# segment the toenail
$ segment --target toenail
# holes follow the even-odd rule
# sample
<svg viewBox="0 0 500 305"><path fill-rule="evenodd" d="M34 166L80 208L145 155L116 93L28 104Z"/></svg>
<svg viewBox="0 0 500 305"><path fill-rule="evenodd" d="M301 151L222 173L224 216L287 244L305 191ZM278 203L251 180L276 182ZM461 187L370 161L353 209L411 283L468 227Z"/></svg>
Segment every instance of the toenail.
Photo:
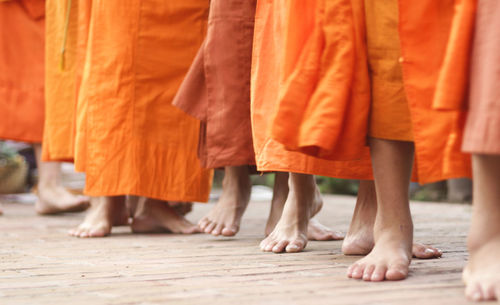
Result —
<svg viewBox="0 0 500 305"><path fill-rule="evenodd" d="M481 298L481 294L478 292L477 292L473 294L473 297L472 297L474 301L479 301Z"/></svg>
<svg viewBox="0 0 500 305"><path fill-rule="evenodd" d="M431 249L427 249L426 248L425 253L432 253L432 255L435 251Z"/></svg>

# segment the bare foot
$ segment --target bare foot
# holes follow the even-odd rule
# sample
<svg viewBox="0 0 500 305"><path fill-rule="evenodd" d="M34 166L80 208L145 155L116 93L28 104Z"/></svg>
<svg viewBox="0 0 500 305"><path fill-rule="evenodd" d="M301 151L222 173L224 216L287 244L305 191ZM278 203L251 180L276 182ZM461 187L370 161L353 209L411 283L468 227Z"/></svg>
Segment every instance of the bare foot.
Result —
<svg viewBox="0 0 500 305"><path fill-rule="evenodd" d="M45 162L41 161L42 148L41 144L34 144L33 146L35 152L39 176L38 191L38 199L35 205L35 209L38 214L44 215L71 212L78 212L86 210L89 206L89 197L74 195L67 190L62 185L62 178L61 163L57 162Z"/></svg>
<svg viewBox="0 0 500 305"><path fill-rule="evenodd" d="M405 279L408 275L411 258L411 244L408 244L407 240L412 238L406 234L399 232L385 232L377 241L372 251L365 257L350 266L347 273L348 277L356 279L362 279L366 281L400 280ZM402 226L402 227L402 231L410 231Z"/></svg>
<svg viewBox="0 0 500 305"><path fill-rule="evenodd" d="M322 224L316 219L310 219L308 226L307 234L308 240L324 241L339 240L345 239L343 233L338 231L334 231Z"/></svg>
<svg viewBox="0 0 500 305"><path fill-rule="evenodd" d="M500 181L500 155L482 155L474 154L472 158L473 172L474 181L473 186L473 207L472 220L468 240L468 248L470 255L469 261L463 273L463 278L466 285L466 295L469 300L479 301L500 300L500 262L497 257L500 252L500 190L498 187L498 181Z"/></svg>
<svg viewBox="0 0 500 305"><path fill-rule="evenodd" d="M282 172L278 172L275 177L275 181L273 193L272 203L269 216L265 228L265 235L268 236L272 233L282 214L284 206L288 196L289 190L288 182L289 174ZM307 233L308 240L328 241L329 240L339 240L343 239L343 234L340 232L334 231L323 225L318 221L314 219L310 219L308 226ZM312 212L318 212L322 206L322 201L314 208L318 210Z"/></svg>
<svg viewBox="0 0 500 305"><path fill-rule="evenodd" d="M193 203L191 202L183 202L173 201L169 201L168 204L170 207L174 208L177 213L183 216L184 216L191 212L193 207Z"/></svg>
<svg viewBox="0 0 500 305"><path fill-rule="evenodd" d="M285 204L282 214L276 226L269 236L261 242L260 247L262 251L278 253L285 252L300 252L305 248L308 240L307 234L309 219L317 213L321 209L322 203L321 196L315 182L314 176L310 175L298 174L292 173L289 178L290 192Z"/></svg>
<svg viewBox="0 0 500 305"><path fill-rule="evenodd" d="M38 199L35 204L35 209L38 214L46 215L70 212L80 212L86 210L90 205L88 196L74 195L60 185L51 184L43 185L39 184L38 189Z"/></svg>
<svg viewBox="0 0 500 305"><path fill-rule="evenodd" d="M185 219L182 214L177 211L175 207L170 206L169 203L163 201L147 198L141 198L138 203L132 219L131 228L134 233L167 233L190 234L199 233L200 231L196 226Z"/></svg>
<svg viewBox="0 0 500 305"><path fill-rule="evenodd" d="M367 255L374 248L373 226L374 226L377 209L376 193L373 181L361 181L356 205L350 227L342 245L342 252L346 255ZM427 259L438 258L442 256L442 251L434 247L414 242L412 248L412 253L413 257L421 259Z"/></svg>
<svg viewBox="0 0 500 305"><path fill-rule="evenodd" d="M370 138L369 140L377 199L377 211L373 228L374 246L368 255L350 266L347 273L348 277L368 281L401 280L407 278L412 255L413 233L413 226L409 203L409 196L408 192L414 156L414 144L410 142L395 141Z"/></svg>
<svg viewBox="0 0 500 305"><path fill-rule="evenodd" d="M199 221L198 226L202 232L214 235L234 236L239 230L241 220L250 199L251 185L248 166L237 166L233 167L226 167L223 182L223 192L219 200L209 213Z"/></svg>
<svg viewBox="0 0 500 305"><path fill-rule="evenodd" d="M500 300L500 262L498 259L498 253L500 253L500 236L499 236L482 245L482 246L477 249L470 251L470 256L468 264L463 273L463 279L466 285L466 296L469 300L476 301L483 301Z"/></svg>
<svg viewBox="0 0 500 305"><path fill-rule="evenodd" d="M85 219L77 228L70 231L69 234L76 237L86 238L89 237L104 237L110 234L113 226L127 225L129 216L125 204L125 196L118 196L116 197L93 197L91 200L91 207L87 213Z"/></svg>

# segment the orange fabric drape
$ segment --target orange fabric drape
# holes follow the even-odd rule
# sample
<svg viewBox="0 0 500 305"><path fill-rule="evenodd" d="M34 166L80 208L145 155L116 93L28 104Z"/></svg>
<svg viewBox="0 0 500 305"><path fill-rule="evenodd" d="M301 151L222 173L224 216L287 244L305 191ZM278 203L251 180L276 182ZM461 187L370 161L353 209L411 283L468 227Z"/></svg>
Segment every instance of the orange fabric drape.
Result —
<svg viewBox="0 0 500 305"><path fill-rule="evenodd" d="M199 127L199 123L170 104L204 38L209 0L164 1L158 0L109 0L104 1L85 1L80 8L82 23L79 27L79 37L86 37L86 50L77 106L75 157L76 169L86 172L86 184L85 193L92 196L135 195L171 201L207 201L212 173L201 168L196 155Z"/></svg>
<svg viewBox="0 0 500 305"><path fill-rule="evenodd" d="M452 21L452 25L446 49L446 54L442 64L434 97L434 108L444 110L462 110L466 108L469 79L470 56L473 37L477 0L454 0L454 15Z"/></svg>
<svg viewBox="0 0 500 305"><path fill-rule="evenodd" d="M271 90L278 90L280 110L286 107L300 116L300 120L287 119L288 115L272 110L276 118L273 123L272 137L284 143L287 148L332 160L337 160L347 157L359 156L366 148L367 123L370 100L367 95L366 68L362 54L366 54L363 1L333 1L317 0L324 13L315 13L316 23L323 26L319 35L310 35L309 39L318 41L312 50L307 50L302 43L295 46L311 56L334 58L347 52L346 58L356 58L354 71L359 75L350 82L332 82L328 85L324 83L328 75L342 76L350 66L342 67L347 61L339 61L339 65L318 65L308 70L317 76L305 81L316 92L324 92L315 100L313 95L306 96L305 101L285 98L290 86L275 84ZM431 0L415 1L403 1L399 0L399 30L401 45L401 60L406 94L410 108L415 145L416 162L414 168L414 180L424 183L456 177L470 176L470 159L459 150L465 111L440 112L433 109L432 103L441 66L447 59L446 45L451 33L456 33L456 24L462 24L453 20L456 3L452 0L435 1ZM271 71L262 64L281 50L295 52L293 46L285 49L282 41L275 41L273 46L255 55L254 74L256 85L253 91L258 96L258 89L266 91L265 87L259 89L259 78L283 78L281 63ZM279 13L282 19L285 14L283 8L278 7L277 1L260 1L258 14L264 15L261 28L255 37L258 42L270 38L265 35L266 28L273 30L272 16ZM352 18L327 18L328 8L336 6L351 7ZM270 142L260 141L255 145L263 165L276 158L265 152ZM335 27L339 21L353 23L354 34L349 35L349 27L337 26L338 31L344 27L344 34L333 35L326 29ZM304 10L299 4L305 1L289 1L289 15L297 15ZM347 87L352 91L350 95L344 94L335 99L335 92L344 92ZM296 74L298 87L301 75L298 64ZM328 54L328 46L345 45L332 49L334 53ZM303 109L319 105L314 113ZM270 130L254 126L269 136ZM255 124L262 114L256 113ZM334 41L325 44L326 37ZM279 28L277 34L287 31ZM343 108L347 111L333 114ZM272 74L267 77L263 76L266 72ZM292 24L297 19L287 21ZM263 44L273 44L266 40ZM353 152L345 154L339 152Z"/></svg>
<svg viewBox="0 0 500 305"><path fill-rule="evenodd" d="M178 92L173 104L192 116L201 121L201 126L198 155L203 166L207 168L216 168L230 166L255 165L255 159L251 131L250 108L250 73L253 35L256 0L211 0L207 36Z"/></svg>
<svg viewBox="0 0 500 305"><path fill-rule="evenodd" d="M37 143L42 142L44 118L44 24L43 0L24 1L0 1L0 138L14 140Z"/></svg>
<svg viewBox="0 0 500 305"><path fill-rule="evenodd" d="M78 30L78 12L79 0L73 0L69 8L69 1L47 0L46 7L46 55L45 60L46 64L45 93L46 102L45 109L46 115L44 133L42 158L46 161L72 160L74 152L74 122L77 96L76 81L76 70Z"/></svg>
<svg viewBox="0 0 500 305"><path fill-rule="evenodd" d="M306 133L299 132L296 128L302 114L307 111L308 115L317 119L316 115L323 118L320 122L326 130L335 131L336 126L343 126L344 112L332 107L326 109L323 115L320 110L325 106L323 96L348 104L343 95L351 95L350 89L341 95L328 89L328 85L338 81L345 85L353 80L342 80L333 72L339 70L351 75L352 78L361 80L353 90L357 97L355 103L364 101L369 104L369 90L366 70L359 69L352 73L354 63L353 56L363 56L363 54L347 55L330 58L336 48L334 41L313 41L321 37L320 30L315 30L315 26L321 26L321 21L349 13L348 7L334 5L328 8L329 15L317 23L306 15L321 12L321 7L308 7L309 3L313 4L321 1L310 1L262 0L258 1L255 27L251 95L252 125L257 167L262 171L286 171L351 179L371 179L371 167L367 148L363 146L366 135L358 135L352 142L361 141L355 149L339 150L345 157L359 157L359 160L342 162L320 159L297 152L287 151L284 146L270 137L270 131L273 124L273 115L280 108L291 114L282 116L288 123L281 132L304 135L304 139L308 138ZM327 75L323 89L315 95L316 104L307 109L310 95L314 89L309 82L317 79L323 72ZM353 130L360 127L366 132L366 120L369 110L359 109L361 118L356 120L361 126L353 124L348 127ZM299 18L287 24L287 15L291 14L290 7L292 3L300 4L296 14ZM286 95L279 89L283 82L290 85L286 87L287 101L295 104L278 103L280 97ZM296 54L285 57L283 51L285 42L289 51L298 46L305 49L296 50ZM347 26L340 29L330 26L327 30L335 33L349 31L352 27ZM322 45L328 45L330 52L328 58L321 59ZM345 51L354 50L349 39L339 45ZM323 139L325 134L311 132L310 141ZM294 26L296 20L298 31L304 23L310 27L300 32L286 26ZM331 114L339 119L334 121L327 120ZM353 32L346 37L355 37ZM283 78L282 70L287 72ZM293 67L297 67L298 71L293 71ZM348 107L344 108L348 111L353 111ZM346 57L352 59L344 61ZM314 125L308 125L313 129ZM327 70L333 67L332 71Z"/></svg>

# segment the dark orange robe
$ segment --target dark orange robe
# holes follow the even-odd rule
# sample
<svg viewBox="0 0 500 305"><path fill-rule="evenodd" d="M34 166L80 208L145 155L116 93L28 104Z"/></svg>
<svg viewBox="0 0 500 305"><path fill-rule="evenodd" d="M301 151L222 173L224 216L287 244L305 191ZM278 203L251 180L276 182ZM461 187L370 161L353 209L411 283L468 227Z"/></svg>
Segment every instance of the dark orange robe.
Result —
<svg viewBox="0 0 500 305"><path fill-rule="evenodd" d="M278 91L275 104L279 105L278 110L272 109L275 119L268 130L260 130L254 134L266 132L268 136L256 144L258 166L276 162L270 143L276 139L290 149L333 160L349 158L367 158L361 154L366 148L367 127L370 98L365 94L367 73L362 54L366 54L363 1L334 0L330 1L316 0L316 10L305 10L303 1L290 1L286 3L261 1L257 10L261 26L256 32L255 37L263 45L268 44L273 29L277 36L282 35L286 37L287 33L302 33L302 38L295 40L308 42L289 45L278 43L276 49L258 49L254 57L255 99L262 95L259 90L266 90L263 79L281 78L281 83L273 89ZM401 62L406 96L409 104L414 136L416 160L413 179L422 183L452 178L470 176L470 159L460 151L462 129L466 113L460 110L445 112L436 111L432 106L440 69L447 58L447 43L455 29L454 12L458 5L469 0L448 0L440 1L427 0L415 2L399 1L399 32L401 44ZM277 13L286 20L285 16L301 16L288 22L284 28L275 27L272 19ZM278 66L269 68L268 57L280 57L285 59ZM288 51L298 55L298 66L288 63ZM309 20L315 30L305 32L304 20ZM306 71L309 78L305 79L300 69ZM306 95L299 87L310 88ZM281 109L288 109L292 115L286 115ZM357 78L348 71L353 71L362 77Z"/></svg>
<svg viewBox="0 0 500 305"><path fill-rule="evenodd" d="M201 127L198 154L203 166L209 168L218 168L228 166L253 165L255 161L251 130L250 107L250 72L256 0L211 0L207 36L182 85L174 101L174 105L201 121Z"/></svg>
<svg viewBox="0 0 500 305"><path fill-rule="evenodd" d="M86 194L93 196L136 195L170 201L207 201L209 192L212 172L202 169L196 155L199 127L198 122L170 104L204 38L209 2L205 0L163 1L159 0L108 0L104 1L84 1L80 7L82 25L78 25L83 37L87 37L85 56L77 106L75 149L75 164L77 169L86 173Z"/></svg>
<svg viewBox="0 0 500 305"><path fill-rule="evenodd" d="M463 147L464 151L479 154L491 154L500 155L500 2L495 0L479 0L478 3L476 27L473 44L469 104L469 112L466 124L464 138Z"/></svg>
<svg viewBox="0 0 500 305"><path fill-rule="evenodd" d="M44 0L27 0L21 1L14 0L10 1L0 1L0 139L6 139L36 143L42 143L44 118Z"/></svg>

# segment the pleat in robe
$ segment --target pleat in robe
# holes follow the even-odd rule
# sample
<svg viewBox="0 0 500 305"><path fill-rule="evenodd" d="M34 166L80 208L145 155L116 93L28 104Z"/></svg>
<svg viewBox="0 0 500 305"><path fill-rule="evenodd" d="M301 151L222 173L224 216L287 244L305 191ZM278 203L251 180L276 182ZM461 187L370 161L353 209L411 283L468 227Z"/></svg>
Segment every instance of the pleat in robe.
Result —
<svg viewBox="0 0 500 305"><path fill-rule="evenodd" d="M332 161L305 155L301 152L290 151L270 136L276 110L286 108L288 112L282 118L287 121L287 126L282 132L288 130L306 141L313 141L321 138L310 125L312 132L298 134L296 122L305 113L322 117L332 115L337 120L325 120L317 121L327 125L319 126L335 131L329 135L334 141L346 136L331 126L344 126L344 110L355 110L347 108L328 108L324 113L315 111L322 108L325 96L347 103L352 92L357 96L351 100L357 105L364 100L369 104L369 85L367 70L354 70L355 57L363 54L353 54L352 40L343 40L338 49L352 52L347 54L335 54L335 45L329 44L330 57L321 59L321 53L316 53L327 43L321 33L324 29L315 29L322 24L314 21L315 15L308 19L308 13L316 14L316 1L292 1L278 0L274 1L258 1L255 24L252 71L251 104L253 137L258 171L284 171L351 179L372 179L368 148L363 145L366 141L366 130L368 109L358 108L361 119L352 116L358 124L348 125L351 132L361 127L365 133L353 132L358 137L349 139L359 144L349 147L355 150L345 150L339 146L335 152L335 156L341 156L349 161ZM324 86L315 99L318 103L307 109L308 95L316 89L310 82L318 79L314 69L319 69L325 74ZM337 17L349 19L350 8L342 5L329 7L327 19ZM355 35L352 24L346 28L327 27L329 31L350 37ZM292 14L289 5L297 4L301 8L294 13L295 19L288 24L287 16ZM286 55L284 51L292 50L293 46L306 49L307 53L297 51L296 56ZM286 93L287 100L297 102L290 108L279 101ZM349 87L352 78L361 78L364 82L357 82L357 87ZM341 92L332 90L331 83L337 84ZM305 25L311 27L301 32L295 31ZM294 73L294 67L303 71ZM344 73L348 73L347 79L343 79ZM287 86L281 91L282 83ZM301 41L300 37L308 38ZM319 42L312 39L319 38Z"/></svg>
<svg viewBox="0 0 500 305"><path fill-rule="evenodd" d="M79 10L88 23L79 26L82 31L87 30L86 51L77 105L75 156L76 169L86 172L86 184L85 193L92 196L135 195L171 201L207 201L212 171L202 169L196 155L199 129L199 123L170 104L206 34L206 24L209 2L205 0L163 1L159 0L109 0L104 1L88 1Z"/></svg>
<svg viewBox="0 0 500 305"><path fill-rule="evenodd" d="M31 0L15 1L0 1L0 139L5 139L36 143L42 142L44 117L44 0Z"/></svg>
<svg viewBox="0 0 500 305"><path fill-rule="evenodd" d="M461 152L460 146L465 115L465 111L461 110L446 112L436 111L432 106L441 67L446 60L446 47L451 33L455 31L452 27L456 26L453 16L458 1L462 3L466 0L428 1L412 2L399 1L399 31L401 46L401 56L399 60L403 71L404 89L409 105L414 137L416 161L412 180L424 183L453 178L470 176L470 158ZM350 117L368 122L366 110L370 108L370 98L360 99L360 104L353 105L351 97L336 99L320 92L344 90L345 85L353 89L360 80L356 80L351 84L338 85L340 89L335 88L335 83L325 87L322 83L331 67L323 65L312 66L309 72L313 76L308 81L313 92L318 92L318 101L306 96L300 105L293 99L285 99L286 93L293 90L284 86L276 89L280 91L278 104L283 108L296 109L299 114L299 121L286 120L287 116L276 113L272 124L278 126L284 136L272 130L272 137L277 139L289 149L296 150L331 160L339 159L343 155L335 152L339 149L346 151L359 152L366 146L366 142L351 140L347 137L342 141L336 141L340 135L348 135L347 126L357 126L351 139L366 139L368 125L356 120L349 121ZM334 27L341 21L354 22L355 33L360 33L361 38L350 38L348 29L345 35L330 35L332 46L346 43L345 39L355 41L352 47L337 50L355 54L366 53L366 45L359 42L365 39L363 30L356 30L364 27L364 9L358 7L363 1L351 1L352 19L328 18L325 13L334 3L348 5L348 1L318 1L320 10L315 13L316 23L321 25ZM308 35L309 45L319 46L309 51L298 43L297 48L303 49L302 59L313 55L317 58L332 57L325 51L329 44L324 42L327 36L327 30L322 30L319 35ZM295 2L290 1L288 16L300 16L299 12L304 12L303 8ZM359 113L354 112L332 115L334 109L360 109ZM259 56L256 61L265 62L265 58L277 51L268 51ZM278 48L286 52L298 52L292 48ZM263 163L273 159L272 155L267 155ZM300 79L301 73L290 73ZM311 131L317 136L305 137ZM272 28L271 22L267 21L267 28ZM255 72L264 75L264 71L259 72L257 68ZM278 77L275 73L267 78ZM270 4L262 1L263 7ZM264 39L256 34L257 40ZM342 122L335 126L332 122ZM273 10L280 11L279 7Z"/></svg>

